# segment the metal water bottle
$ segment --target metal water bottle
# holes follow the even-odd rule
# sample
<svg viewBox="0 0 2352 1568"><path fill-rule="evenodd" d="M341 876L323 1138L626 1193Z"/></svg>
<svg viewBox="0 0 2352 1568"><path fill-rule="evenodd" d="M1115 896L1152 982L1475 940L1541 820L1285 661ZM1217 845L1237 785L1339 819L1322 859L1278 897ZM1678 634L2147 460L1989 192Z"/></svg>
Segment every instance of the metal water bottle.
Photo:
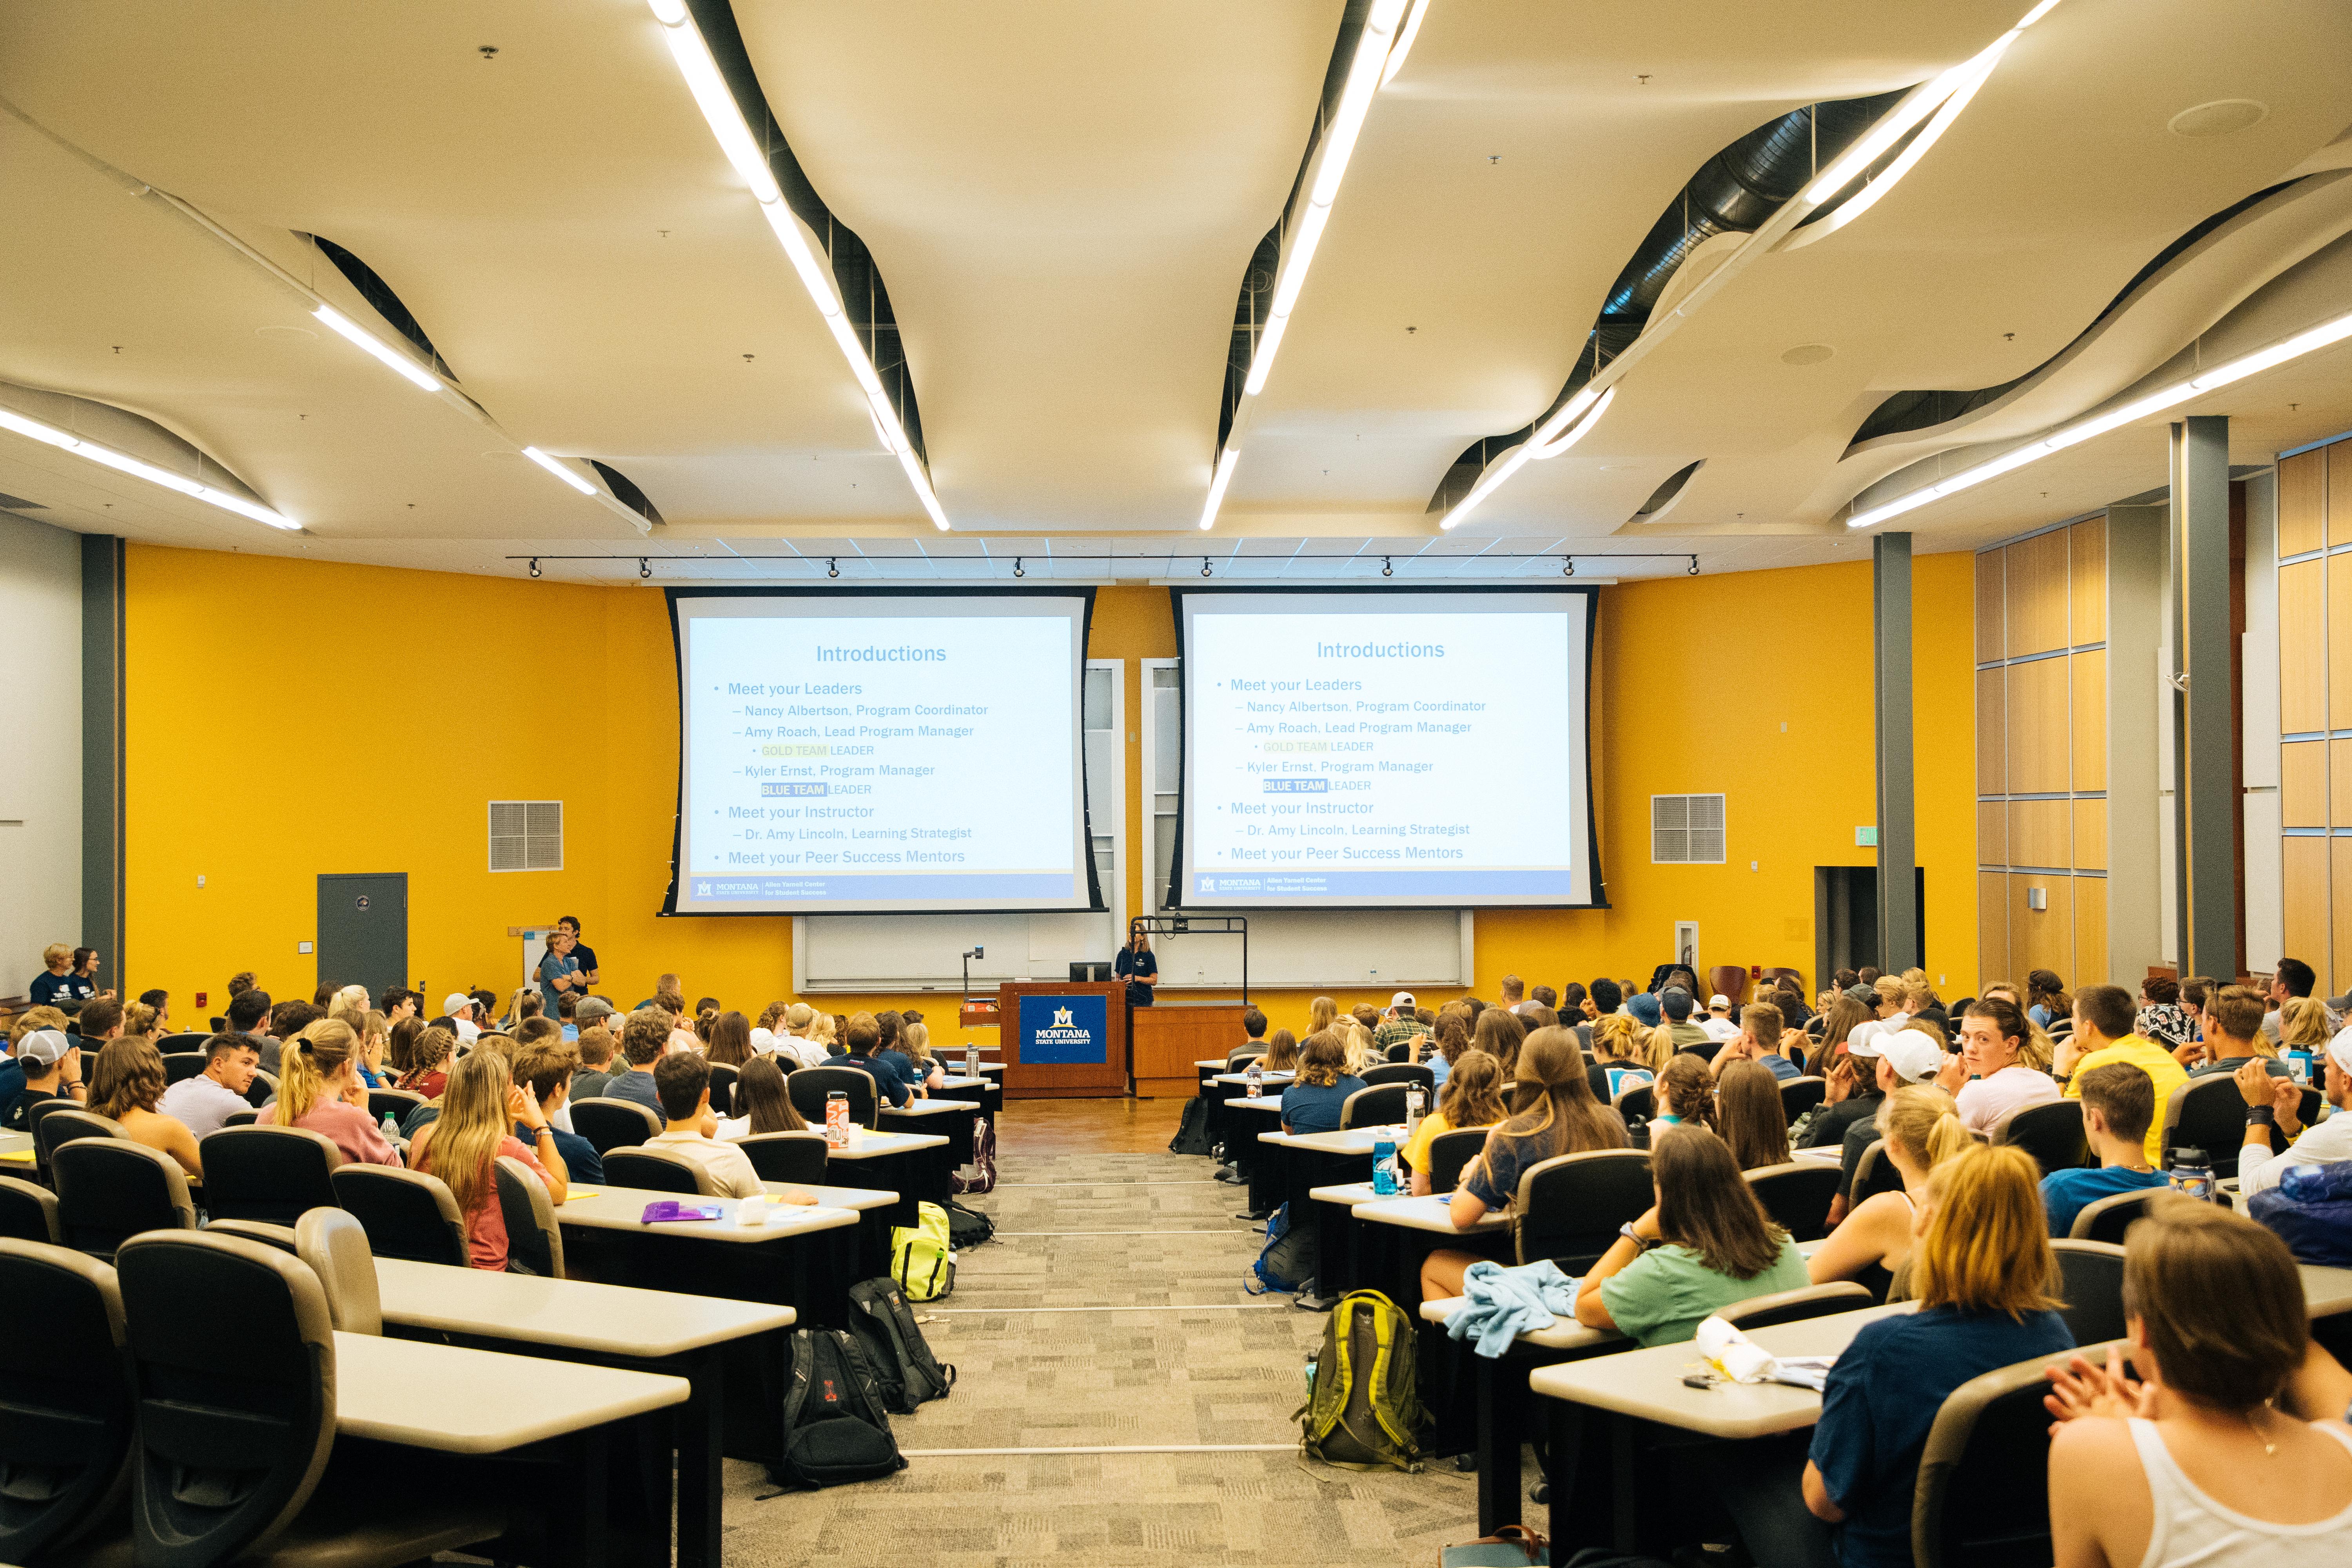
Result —
<svg viewBox="0 0 2352 1568"><path fill-rule="evenodd" d="M1416 1132L1424 1113L1425 1094L1423 1086L1416 1082L1409 1084L1406 1099L1407 1113L1405 1122L1406 1135L1408 1142Z"/></svg>
<svg viewBox="0 0 2352 1568"><path fill-rule="evenodd" d="M979 1052L977 1047L968 1042L964 1051L964 1077L976 1079L980 1077L979 1065Z"/></svg>
<svg viewBox="0 0 2352 1568"><path fill-rule="evenodd" d="M848 1096L843 1091L829 1091L826 1098L824 1123L824 1136L829 1145L837 1148L845 1148L849 1142L850 1108Z"/></svg>

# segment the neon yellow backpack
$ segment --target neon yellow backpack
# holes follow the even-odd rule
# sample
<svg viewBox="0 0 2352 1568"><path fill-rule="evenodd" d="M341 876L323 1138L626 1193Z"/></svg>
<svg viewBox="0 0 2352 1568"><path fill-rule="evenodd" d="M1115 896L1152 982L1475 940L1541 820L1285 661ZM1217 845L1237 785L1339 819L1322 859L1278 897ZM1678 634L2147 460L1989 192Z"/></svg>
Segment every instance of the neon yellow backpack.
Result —
<svg viewBox="0 0 2352 1568"><path fill-rule="evenodd" d="M1368 1469L1383 1466L1415 1472L1423 1467L1418 1440L1429 1419L1418 1397L1415 1336L1404 1312L1381 1292L1366 1290L1345 1295L1330 1312L1308 1399L1294 1417L1303 1417L1302 1447L1307 1453L1344 1468Z"/></svg>
<svg viewBox="0 0 2352 1568"><path fill-rule="evenodd" d="M953 1289L956 1261L950 1239L950 1221L945 1208L927 1201L919 1205L919 1224L913 1227L896 1227L893 1232L891 1275L909 1301L929 1301L946 1296Z"/></svg>

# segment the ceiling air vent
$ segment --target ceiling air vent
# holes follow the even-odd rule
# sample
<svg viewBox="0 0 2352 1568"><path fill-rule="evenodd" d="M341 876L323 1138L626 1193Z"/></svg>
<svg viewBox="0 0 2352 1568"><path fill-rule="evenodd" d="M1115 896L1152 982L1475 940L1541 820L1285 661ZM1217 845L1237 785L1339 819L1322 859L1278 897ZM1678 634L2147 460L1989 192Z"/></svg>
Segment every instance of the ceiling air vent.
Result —
<svg viewBox="0 0 2352 1568"><path fill-rule="evenodd" d="M1726 860L1725 795L1653 795L1653 862L1658 864L1681 863L1722 863Z"/></svg>
<svg viewBox="0 0 2352 1568"><path fill-rule="evenodd" d="M562 804L559 801L493 801L488 804L489 870L493 872L562 870L563 866L562 836Z"/></svg>

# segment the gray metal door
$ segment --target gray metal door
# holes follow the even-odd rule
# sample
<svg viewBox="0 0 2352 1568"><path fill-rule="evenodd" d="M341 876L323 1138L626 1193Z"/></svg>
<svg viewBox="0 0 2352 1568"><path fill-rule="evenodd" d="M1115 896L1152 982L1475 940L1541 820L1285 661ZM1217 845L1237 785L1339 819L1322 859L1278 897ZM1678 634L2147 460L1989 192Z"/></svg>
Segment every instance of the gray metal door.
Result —
<svg viewBox="0 0 2352 1568"><path fill-rule="evenodd" d="M320 982L364 985L372 997L378 997L386 987L406 984L407 955L406 881L405 873L320 875L318 879L317 972Z"/></svg>

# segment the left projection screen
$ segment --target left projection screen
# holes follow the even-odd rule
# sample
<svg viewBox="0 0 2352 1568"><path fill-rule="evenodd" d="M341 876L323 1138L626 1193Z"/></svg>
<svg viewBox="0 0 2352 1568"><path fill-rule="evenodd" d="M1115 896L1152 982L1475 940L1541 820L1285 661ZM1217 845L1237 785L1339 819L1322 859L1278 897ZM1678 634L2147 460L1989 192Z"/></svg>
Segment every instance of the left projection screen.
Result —
<svg viewBox="0 0 2352 1568"><path fill-rule="evenodd" d="M679 816L668 912L679 914L1080 910L1100 907L1087 847L1080 726L1083 668L1090 593L882 594L670 590L682 711Z"/></svg>

